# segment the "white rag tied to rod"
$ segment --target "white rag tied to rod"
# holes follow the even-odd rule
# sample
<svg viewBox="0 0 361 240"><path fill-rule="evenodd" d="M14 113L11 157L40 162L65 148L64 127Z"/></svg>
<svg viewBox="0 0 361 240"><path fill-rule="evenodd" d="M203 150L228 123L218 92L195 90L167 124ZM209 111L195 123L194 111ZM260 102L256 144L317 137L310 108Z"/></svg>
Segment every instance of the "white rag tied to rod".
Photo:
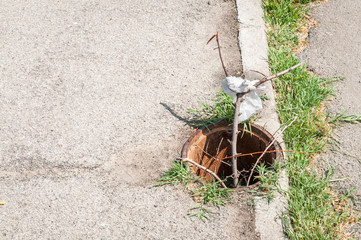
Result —
<svg viewBox="0 0 361 240"><path fill-rule="evenodd" d="M255 86L254 85L260 81L258 80L254 80L252 81L238 77L230 76L222 81L222 87L225 93L234 98L233 102L236 102L236 93L242 93L249 92L244 95L244 99L240 105L240 115L238 119L239 123L245 121L255 114L261 111L262 107L262 102L260 98L256 92L256 89L264 90L263 84L259 85L257 89Z"/></svg>

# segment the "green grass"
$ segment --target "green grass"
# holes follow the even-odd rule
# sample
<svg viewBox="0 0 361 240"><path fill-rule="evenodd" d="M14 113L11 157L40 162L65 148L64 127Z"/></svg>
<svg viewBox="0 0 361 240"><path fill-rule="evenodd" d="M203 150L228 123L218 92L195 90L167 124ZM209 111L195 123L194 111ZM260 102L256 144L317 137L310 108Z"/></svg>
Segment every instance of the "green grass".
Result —
<svg viewBox="0 0 361 240"><path fill-rule="evenodd" d="M338 113L330 122L330 123L335 124L340 123L338 122L343 122L356 124L357 123L361 123L361 115L346 115L343 113Z"/></svg>
<svg viewBox="0 0 361 240"><path fill-rule="evenodd" d="M193 197L198 200L201 204L205 204L209 205L218 206L224 205L228 202L231 197L232 190L228 189L220 188L218 182L212 181L211 183L207 183L203 185L197 189L193 191Z"/></svg>
<svg viewBox="0 0 361 240"><path fill-rule="evenodd" d="M329 81L309 73L304 65L274 81L277 92L278 110L282 124L297 116L297 120L284 132L284 138L288 149L311 154L297 153L288 153L287 168L289 180L288 203L289 207L287 216L284 216L287 236L291 239L340 239L343 235L341 227L351 219L346 203L341 210L334 202L339 196L331 192L330 181L330 176L322 177L310 169L310 164L314 154L321 153L325 146L328 132L326 117L322 111L322 104L332 93L332 88L328 85ZM295 3L307 3L311 1L279 0L263 0L266 22L270 30L267 32L269 43L269 62L272 73L277 73L294 65L299 62L293 52L298 46L298 35L304 16L309 10L308 6Z"/></svg>
<svg viewBox="0 0 361 240"><path fill-rule="evenodd" d="M258 185L258 189L256 193L258 195L265 196L270 202L275 196L275 192L281 190L279 186L279 176L282 165L281 163L277 162L270 167L266 167L264 163L259 164L257 167L257 171L258 175L254 178L258 179L260 184Z"/></svg>
<svg viewBox="0 0 361 240"><path fill-rule="evenodd" d="M231 199L233 190L221 188L218 182L212 181L211 183L207 183L203 184L194 190L192 190L192 195L199 204L193 207L189 211L189 217L195 217L203 221L206 219L209 219L208 214L215 214L211 211L205 207L211 205L217 207L222 206L228 203Z"/></svg>
<svg viewBox="0 0 361 240"><path fill-rule="evenodd" d="M202 220L204 222L209 219L209 214L214 214L214 212L213 212L208 209L203 206L205 205L195 205L195 206L189 209L188 214L191 217L196 217L198 219Z"/></svg>
<svg viewBox="0 0 361 240"><path fill-rule="evenodd" d="M159 179L156 183L158 185L165 185L169 184L174 186L177 185L182 185L186 187L192 182L193 182L197 179L191 173L188 164L184 164L180 161L176 161L172 163L172 168L165 172L163 177Z"/></svg>
<svg viewBox="0 0 361 240"><path fill-rule="evenodd" d="M180 185L186 188L192 183L195 183L193 187L190 190L191 194L194 199L198 204L190 209L189 210L189 217L195 217L203 221L209 218L208 215L214 213L208 209L207 210L207 206L211 206L218 207L226 204L232 198L232 194L233 190L221 188L219 183L214 181L210 183L205 183L198 180L192 173L190 168L188 164L184 164L180 161L176 161L172 163L172 168L165 172L163 177L158 180L155 184L162 186L163 185Z"/></svg>
<svg viewBox="0 0 361 240"><path fill-rule="evenodd" d="M218 92L216 98L212 99L210 104L202 103L202 110L192 109L188 111L192 115L191 120L193 120L195 126L206 126L211 124L215 124L222 121L232 122L234 115L234 106L232 102L232 98L226 94L222 91L223 92Z"/></svg>

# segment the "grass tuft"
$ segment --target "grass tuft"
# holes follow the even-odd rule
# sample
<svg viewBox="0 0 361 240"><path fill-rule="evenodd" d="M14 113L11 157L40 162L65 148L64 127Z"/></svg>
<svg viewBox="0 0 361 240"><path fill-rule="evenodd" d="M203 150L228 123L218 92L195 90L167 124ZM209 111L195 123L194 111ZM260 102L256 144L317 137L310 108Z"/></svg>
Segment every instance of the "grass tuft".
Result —
<svg viewBox="0 0 361 240"><path fill-rule="evenodd" d="M206 126L211 124L215 124L222 121L232 122L234 115L234 107L233 102L232 104L233 99L222 91L217 93L216 98L212 99L210 104L202 103L202 110L192 109L188 112L192 114L191 120L193 120L195 126Z"/></svg>
<svg viewBox="0 0 361 240"><path fill-rule="evenodd" d="M216 206L221 206L226 204L231 199L231 195L233 191L234 190L228 189L220 188L219 183L214 181L210 183L204 184L204 185L197 189L193 191L193 197L198 200L199 203L206 204Z"/></svg>
<svg viewBox="0 0 361 240"><path fill-rule="evenodd" d="M265 167L267 166L263 163L262 163L257 166L257 170L258 176L254 177L259 180L260 183L258 187L258 191L257 194L260 195L265 196L270 202L275 196L275 192L280 190L279 185L279 175L281 167L282 167L280 162L274 164L270 167Z"/></svg>
<svg viewBox="0 0 361 240"><path fill-rule="evenodd" d="M161 186L169 184L173 186L178 185L182 185L186 187L192 182L196 179L190 172L190 168L188 164L184 164L180 161L176 161L172 163L172 168L165 172L163 177L159 179L156 183L156 184Z"/></svg>
<svg viewBox="0 0 361 240"><path fill-rule="evenodd" d="M216 214L203 206L205 205L200 204L202 205L196 205L193 207L189 209L188 213L189 217L195 217L200 220L204 222L206 221L204 220L209 220L209 214Z"/></svg>
<svg viewBox="0 0 361 240"><path fill-rule="evenodd" d="M339 113L332 119L331 119L330 123L335 124L337 124L339 122L343 122L356 124L357 123L361 123L361 115L346 115L343 113Z"/></svg>

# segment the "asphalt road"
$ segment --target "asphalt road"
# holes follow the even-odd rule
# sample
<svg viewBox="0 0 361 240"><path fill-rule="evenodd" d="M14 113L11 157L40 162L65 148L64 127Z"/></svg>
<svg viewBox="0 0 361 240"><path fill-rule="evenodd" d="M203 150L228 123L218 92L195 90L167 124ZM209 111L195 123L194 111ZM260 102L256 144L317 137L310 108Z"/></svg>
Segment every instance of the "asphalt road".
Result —
<svg viewBox="0 0 361 240"><path fill-rule="evenodd" d="M204 44L217 31L221 32L224 55L228 66L234 72L240 71L240 55L237 42L237 26L234 2L228 1L151 1L129 0L77 1L43 0L35 1L5 0L0 3L0 200L7 204L0 206L0 239L243 239L252 239L252 216L245 207L230 205L221 209L207 223L199 222L195 223L187 216L187 212L195 203L185 191L172 188L156 188L152 184L179 154L182 145L193 130L185 123L186 109L200 107L200 102L209 100L220 87L223 74L217 51L213 51L213 46Z"/></svg>
<svg viewBox="0 0 361 240"><path fill-rule="evenodd" d="M361 1L347 0L331 0L315 8L312 12L312 16L319 24L319 26L311 30L309 37L309 46L301 55L312 70L323 77L343 77L344 80L334 83L336 96L327 104L327 108L330 114L334 116L339 113L343 113L346 115L356 114L361 115L361 100L360 96L361 88L361 19L360 15L361 9ZM321 164L325 170L333 165L335 169L334 179L345 179L334 184L343 192L353 189L356 196L355 203L356 208L361 209L361 128L360 124L351 124L343 123L334 132L328 148L327 154L321 157ZM352 227L350 231L361 236L361 223Z"/></svg>

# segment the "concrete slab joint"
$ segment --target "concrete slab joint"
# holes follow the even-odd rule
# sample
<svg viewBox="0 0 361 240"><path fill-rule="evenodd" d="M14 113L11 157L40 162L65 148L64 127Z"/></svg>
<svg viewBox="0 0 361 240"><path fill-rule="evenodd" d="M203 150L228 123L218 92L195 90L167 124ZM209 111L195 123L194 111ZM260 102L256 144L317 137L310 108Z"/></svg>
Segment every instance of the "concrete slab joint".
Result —
<svg viewBox="0 0 361 240"><path fill-rule="evenodd" d="M239 35L238 37L242 61L243 68L246 78L251 79L260 79L264 76L256 72L260 72L268 76L270 73L268 63L268 48L262 9L260 0L236 0L239 25ZM276 198L269 203L264 198L256 198L255 216L256 228L262 240L269 239L285 239L282 223L280 217L286 209L287 200L281 194L277 194ZM271 133L275 133L280 126L280 124L276 110L276 104L272 84L267 82L264 92L270 99L264 104L264 108L260 114L256 123L262 125ZM285 190L288 188L288 179L285 171L282 171L279 179L281 188ZM282 135L276 139L282 143ZM283 143L282 148L286 148Z"/></svg>

